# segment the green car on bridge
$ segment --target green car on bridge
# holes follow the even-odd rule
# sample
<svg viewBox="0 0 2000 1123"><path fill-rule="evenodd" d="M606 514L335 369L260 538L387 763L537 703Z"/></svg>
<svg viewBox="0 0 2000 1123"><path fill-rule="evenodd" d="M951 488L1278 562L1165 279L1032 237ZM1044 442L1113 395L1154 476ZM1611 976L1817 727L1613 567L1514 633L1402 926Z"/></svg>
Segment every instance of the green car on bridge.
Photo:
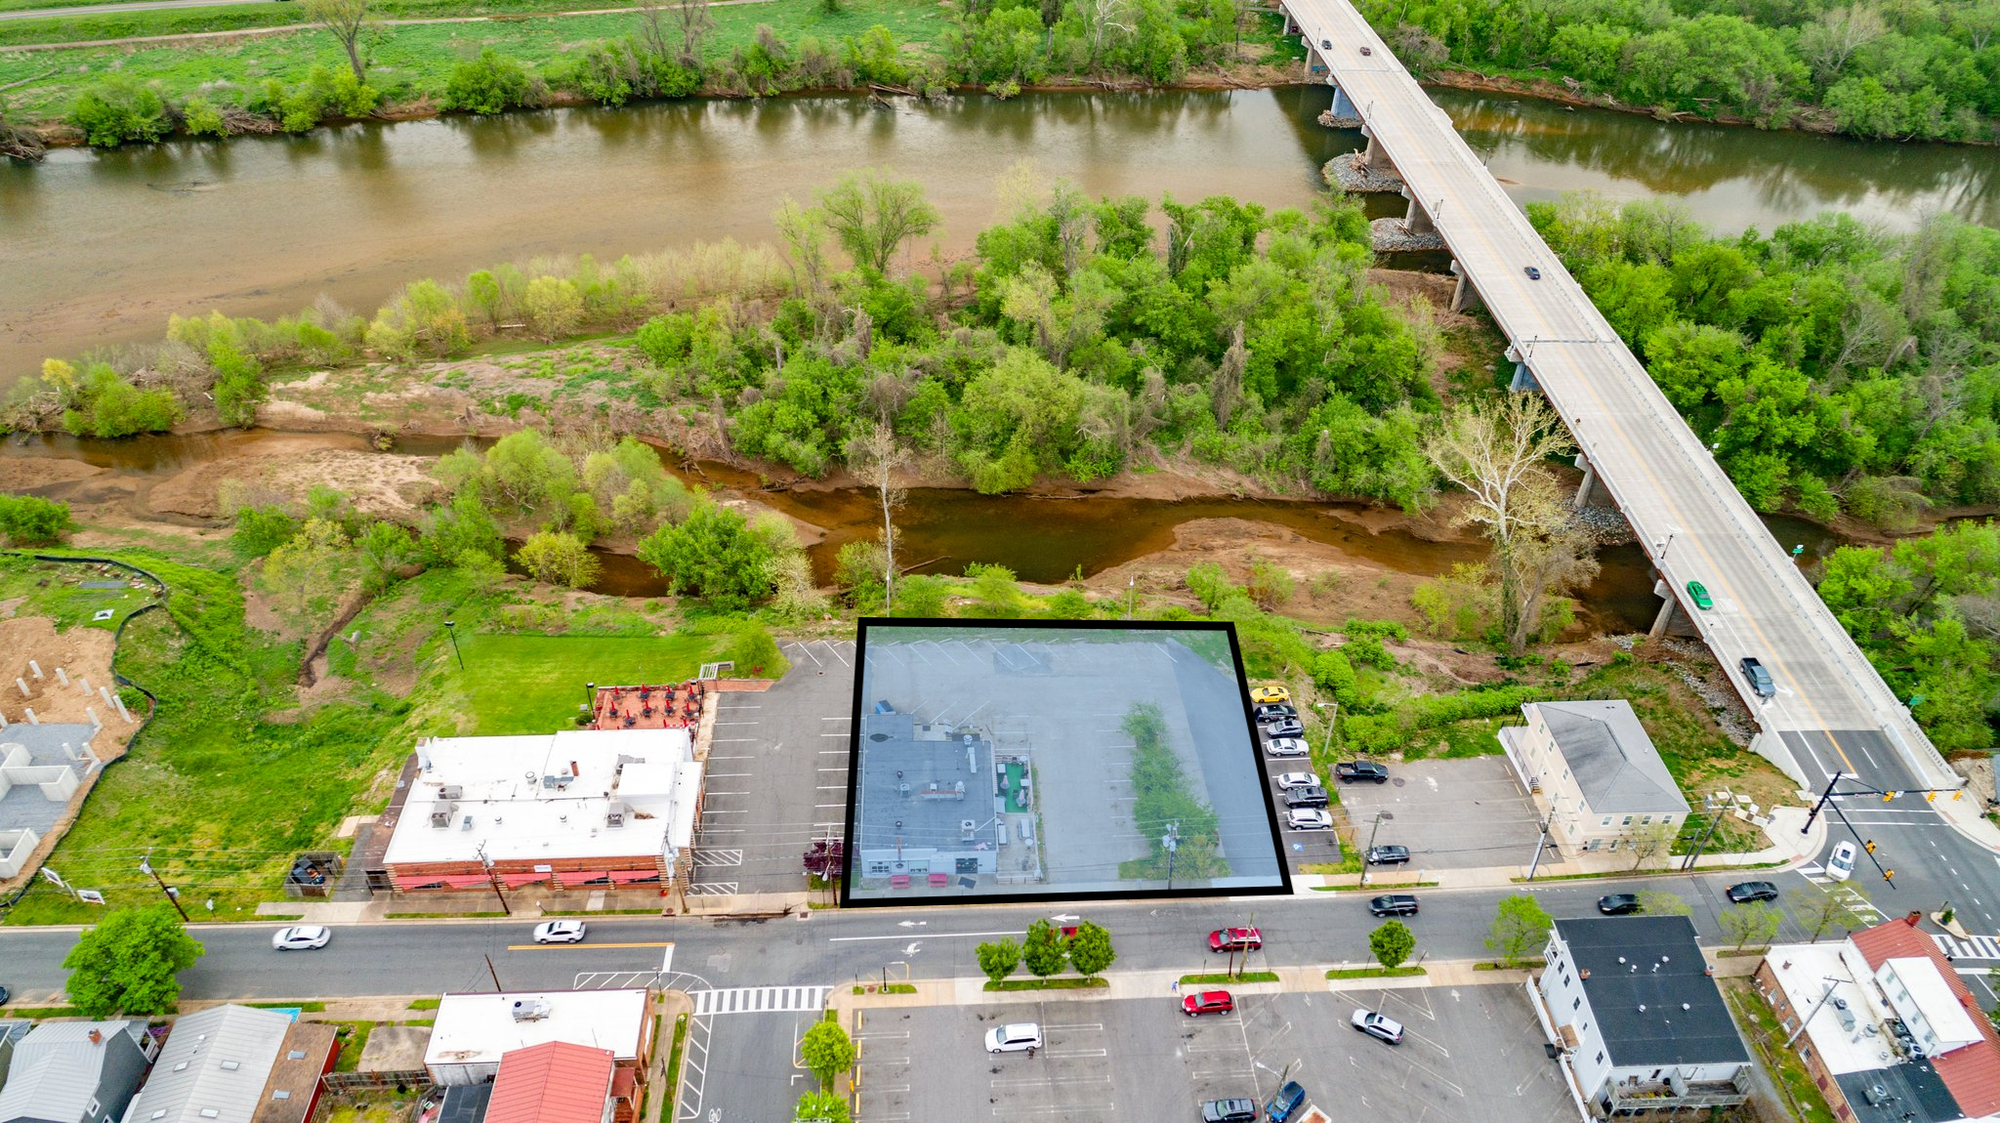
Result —
<svg viewBox="0 0 2000 1123"><path fill-rule="evenodd" d="M1698 581L1689 581L1686 587L1695 605L1702 610L1710 610L1713 606L1713 602L1704 585Z"/></svg>

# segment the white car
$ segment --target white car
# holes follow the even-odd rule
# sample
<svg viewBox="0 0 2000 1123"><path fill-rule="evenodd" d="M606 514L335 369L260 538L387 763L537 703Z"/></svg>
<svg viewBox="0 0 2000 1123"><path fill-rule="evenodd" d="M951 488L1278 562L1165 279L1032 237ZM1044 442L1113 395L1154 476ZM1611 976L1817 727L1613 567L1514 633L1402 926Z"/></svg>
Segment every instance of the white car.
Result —
<svg viewBox="0 0 2000 1123"><path fill-rule="evenodd" d="M1322 786L1320 779L1316 774L1309 772L1288 772L1279 774L1276 778L1277 785L1281 790L1288 791L1300 788Z"/></svg>
<svg viewBox="0 0 2000 1123"><path fill-rule="evenodd" d="M1267 754L1272 757L1303 757L1309 754L1308 746L1302 740L1292 737L1280 737L1269 740L1265 746Z"/></svg>
<svg viewBox="0 0 2000 1123"><path fill-rule="evenodd" d="M533 933L534 942L540 944L581 942L585 938L586 926L584 922L577 920L556 920L542 923L536 926Z"/></svg>
<svg viewBox="0 0 2000 1123"><path fill-rule="evenodd" d="M1287 827L1295 831L1331 831L1334 827L1333 820L1329 812L1323 809L1294 808L1287 812Z"/></svg>
<svg viewBox="0 0 2000 1123"><path fill-rule="evenodd" d="M1857 856L1857 849L1852 842L1844 841L1838 844L1827 861L1825 869L1827 876L1837 881L1846 881L1853 871Z"/></svg>
<svg viewBox="0 0 2000 1123"><path fill-rule="evenodd" d="M1404 1035L1404 1027L1399 1023L1378 1012L1374 1012L1363 1009L1356 1009L1351 1016L1351 1024L1356 1031L1362 1032L1392 1045L1400 1045Z"/></svg>
<svg viewBox="0 0 2000 1123"><path fill-rule="evenodd" d="M988 1031L985 1040L986 1052L991 1053L1021 1052L1041 1047L1043 1043L1041 1029L1037 1023L1014 1023L995 1027Z"/></svg>
<svg viewBox="0 0 2000 1123"><path fill-rule="evenodd" d="M327 927L314 925L304 925L284 928L275 933L272 939L272 947L276 950L305 950L316 949L326 946L330 939L331 931Z"/></svg>

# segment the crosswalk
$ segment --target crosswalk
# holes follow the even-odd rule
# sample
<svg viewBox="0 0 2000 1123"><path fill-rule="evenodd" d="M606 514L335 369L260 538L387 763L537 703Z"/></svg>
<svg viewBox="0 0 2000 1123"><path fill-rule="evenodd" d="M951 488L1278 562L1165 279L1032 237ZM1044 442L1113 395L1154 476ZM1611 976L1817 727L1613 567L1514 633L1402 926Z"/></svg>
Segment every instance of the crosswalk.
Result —
<svg viewBox="0 0 2000 1123"><path fill-rule="evenodd" d="M1933 939L1945 954L1955 960L1972 959L2000 960L2000 939L1993 936L1974 935L1962 940L1943 934L1934 934Z"/></svg>
<svg viewBox="0 0 2000 1123"><path fill-rule="evenodd" d="M726 896L735 895L738 891L739 883L735 881L721 881L717 882L698 882L687 884L687 896Z"/></svg>
<svg viewBox="0 0 2000 1123"><path fill-rule="evenodd" d="M765 986L757 987L726 988L688 991L694 1001L696 1017L727 1014L809 1011L818 1011L823 1008L829 986Z"/></svg>

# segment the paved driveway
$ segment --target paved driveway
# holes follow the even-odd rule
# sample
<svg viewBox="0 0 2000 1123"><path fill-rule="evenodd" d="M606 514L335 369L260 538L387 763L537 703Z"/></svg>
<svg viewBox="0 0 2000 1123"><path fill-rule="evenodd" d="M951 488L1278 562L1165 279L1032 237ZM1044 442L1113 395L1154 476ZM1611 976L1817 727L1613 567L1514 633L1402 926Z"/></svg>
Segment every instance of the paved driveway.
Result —
<svg viewBox="0 0 2000 1123"><path fill-rule="evenodd" d="M1376 812L1389 812L1376 833L1377 845L1400 844L1411 848L1411 869L1455 869L1528 864L1540 833L1534 805L1500 754L1484 757L1391 764L1389 783L1339 784L1340 797L1356 829L1357 845L1366 847Z"/></svg>

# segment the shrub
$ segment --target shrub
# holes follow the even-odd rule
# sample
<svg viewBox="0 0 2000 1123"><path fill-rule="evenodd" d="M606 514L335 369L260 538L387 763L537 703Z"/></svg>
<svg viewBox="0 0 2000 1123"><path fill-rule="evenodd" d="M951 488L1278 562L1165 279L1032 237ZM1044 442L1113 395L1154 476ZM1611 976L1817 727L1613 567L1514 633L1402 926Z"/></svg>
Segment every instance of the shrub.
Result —
<svg viewBox="0 0 2000 1123"><path fill-rule="evenodd" d="M184 131L193 136L206 136L223 137L228 135L228 130L219 107L202 95L195 95L187 99L182 108Z"/></svg>
<svg viewBox="0 0 2000 1123"><path fill-rule="evenodd" d="M71 528L71 512L68 504L33 496L16 496L0 495L0 534L12 546L34 546L58 543L67 536Z"/></svg>
<svg viewBox="0 0 2000 1123"><path fill-rule="evenodd" d="M122 437L141 432L157 432L169 430L182 416L181 406L170 389L162 388L141 390L106 364L98 363L86 369L78 390L76 406L64 412L64 428L73 435L106 438Z"/></svg>
<svg viewBox="0 0 2000 1123"><path fill-rule="evenodd" d="M444 99L445 107L480 114L498 113L510 108L539 106L543 99L543 84L529 74L519 62L486 48L477 57L457 63L447 81Z"/></svg>
<svg viewBox="0 0 2000 1123"><path fill-rule="evenodd" d="M523 311L530 330L543 339L551 341L573 333L583 316L583 301L575 284L566 279L550 276L539 276L528 284L523 303Z"/></svg>
<svg viewBox="0 0 2000 1123"><path fill-rule="evenodd" d="M436 281L426 279L408 285L387 305L382 308L367 329L366 337L368 345L391 357L407 359L422 355L446 357L470 345L470 334L464 315L453 296Z"/></svg>
<svg viewBox="0 0 2000 1123"><path fill-rule="evenodd" d="M128 141L157 141L171 132L173 125L171 112L166 102L156 90L121 74L83 91L73 105L70 122L84 132L87 143L96 147L113 147Z"/></svg>
<svg viewBox="0 0 2000 1123"><path fill-rule="evenodd" d="M635 341L638 348L655 366L665 367L688 358L691 352L694 337L695 319L691 314L675 312L653 317L638 329Z"/></svg>
<svg viewBox="0 0 2000 1123"><path fill-rule="evenodd" d="M263 507L245 506L237 511L235 528L231 537L231 546L245 557L262 557L291 540L300 528L299 520L281 508L270 506Z"/></svg>

